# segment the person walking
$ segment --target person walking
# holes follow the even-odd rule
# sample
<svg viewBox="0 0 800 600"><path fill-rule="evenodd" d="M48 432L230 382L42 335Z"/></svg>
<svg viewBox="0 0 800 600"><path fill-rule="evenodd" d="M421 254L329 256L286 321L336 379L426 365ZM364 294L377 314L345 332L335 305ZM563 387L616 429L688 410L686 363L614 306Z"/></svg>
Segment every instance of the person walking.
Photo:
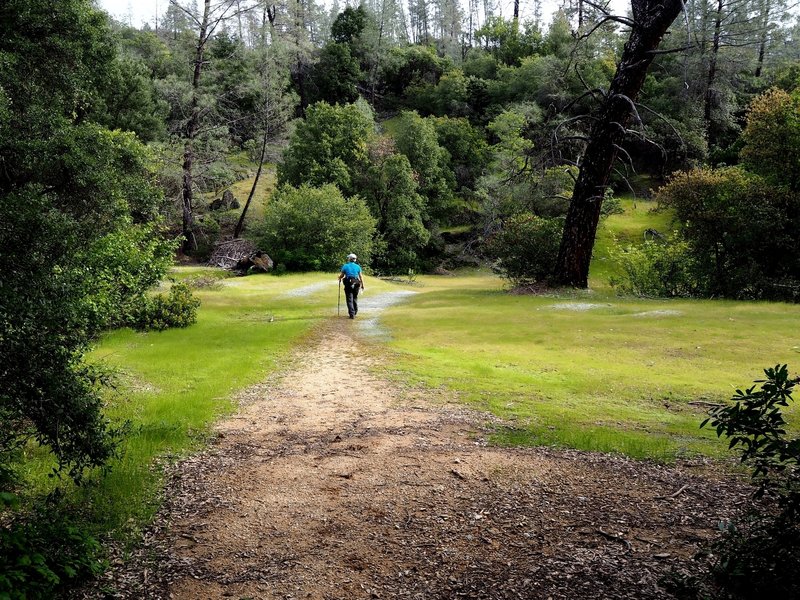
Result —
<svg viewBox="0 0 800 600"><path fill-rule="evenodd" d="M347 257L347 261L341 268L338 280L344 284L346 302L350 319L354 319L358 311L357 299L359 291L365 289L363 280L361 267L357 263L357 256L351 253Z"/></svg>

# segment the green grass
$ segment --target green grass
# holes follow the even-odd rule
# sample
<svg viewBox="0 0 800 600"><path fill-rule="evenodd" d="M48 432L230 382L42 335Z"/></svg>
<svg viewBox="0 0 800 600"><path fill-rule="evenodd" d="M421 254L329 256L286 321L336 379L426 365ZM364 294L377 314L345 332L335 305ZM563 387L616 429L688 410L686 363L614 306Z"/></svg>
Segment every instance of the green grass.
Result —
<svg viewBox="0 0 800 600"><path fill-rule="evenodd" d="M567 291L538 296L511 295L500 278L481 270L463 271L456 277L418 276L411 289L419 293L384 313L381 324L391 332L388 343L392 377L455 396L470 405L508 419L509 426L495 431L494 442L511 445L548 444L667 460L694 454L722 456L725 447L712 433L698 428L708 406L691 402L720 402L761 375L761 368L784 362L798 370L800 306L778 303L701 300L646 300L616 297L602 279L610 270L594 261L591 291ZM108 478L94 476L72 496L87 509L99 532L122 534L147 522L155 510L162 477L159 465L205 445L212 423L232 411L235 394L279 368L290 350L336 310L335 274L314 274L220 279L220 284L196 291L202 301L197 324L186 329L144 334L124 329L106 334L89 357L118 371L118 390L108 393L106 413L116 425L129 420L131 429ZM603 222L599 243L610 241L612 232L633 241L664 215L651 215L648 202L626 203L627 215L614 216ZM47 491L54 483L45 476L52 465L43 450L31 448L26 467L31 493ZM177 279L224 277L221 271L184 267L173 272ZM305 297L285 295L288 290L325 281L331 284ZM395 284L371 278L366 284L370 294L397 288ZM792 407L787 414L793 423L799 412ZM570 310L581 304L595 305L584 310Z"/></svg>
<svg viewBox="0 0 800 600"><path fill-rule="evenodd" d="M635 199L628 197L622 197L621 202L624 213L611 215L604 219L598 229L590 272L591 283L593 288L605 288L611 276L619 276L621 271L613 260L613 250L615 242L622 246L642 243L644 236L644 231L649 228L655 229L663 234L669 234L672 228L671 220L673 216L667 211L656 211L657 203L651 200Z"/></svg>
<svg viewBox="0 0 800 600"><path fill-rule="evenodd" d="M128 329L111 332L103 337L88 359L110 366L117 374L117 389L108 393L106 413L114 424L130 422L130 431L123 441L121 458L113 462L110 474L104 478L94 474L82 488L73 491L75 501L83 505L100 531L113 531L121 535L129 528L136 528L151 517L162 481L158 460L184 455L205 443L211 424L234 408L232 399L238 391L262 380L277 368L290 349L298 344L321 320L335 315L336 297L335 273L283 276L259 275L221 280L222 286L196 292L202 303L196 324L185 329L140 333ZM52 464L42 449L32 449L26 475L33 492L45 492L54 484L46 476ZM307 297L287 297L286 291L322 281L330 281L331 285ZM200 276L220 276L217 270L184 267L174 270L176 279L190 279ZM386 284L370 282L379 287Z"/></svg>
<svg viewBox="0 0 800 600"><path fill-rule="evenodd" d="M275 190L277 183L276 165L272 164L265 164L263 169L245 220L245 230L252 227L263 219L268 202ZM257 168L257 164L247 162L246 154L237 155L238 164L249 167L252 172L252 176L234 183L229 187L235 198L240 202L241 208L217 213L223 222L235 224L240 216L251 190L254 181ZM206 206L216 198L221 196L221 192L203 194L203 204L198 212L202 214L207 212Z"/></svg>
<svg viewBox="0 0 800 600"><path fill-rule="evenodd" d="M697 430L707 406L688 404L692 401L719 402L731 397L733 385L742 386L761 375L760 368L797 360L799 306L721 301L652 301L616 298L610 295L516 296L503 293L488 276L483 287L463 286L460 278L443 283L420 276L421 293L389 313L387 322L394 335L392 346L397 352L396 368L400 376L415 383L452 390L469 404L513 420L515 430L499 434L498 440L506 443L549 444L667 459L694 453L717 454L721 447L711 432ZM599 305L587 310L568 310L579 303Z"/></svg>
<svg viewBox="0 0 800 600"><path fill-rule="evenodd" d="M762 375L763 367L798 361L800 307L788 304L707 300L647 300L616 297L606 281L615 269L608 259L614 237L624 243L638 243L647 227L668 231L670 216L652 212L654 202L623 200L624 214L611 216L601 224L590 277L591 291L565 291L545 296L508 295L500 281L488 273L456 278L418 277L418 295L390 312L386 321L393 332L397 376L418 384L452 390L467 403L511 420L512 426L497 433L495 442L513 445L551 444L667 460L695 454L721 455L725 446L709 431L697 428L708 407L705 403L726 401L737 387L745 386ZM581 304L596 305L584 310L569 310ZM794 419L799 412L794 407L787 412Z"/></svg>
<svg viewBox="0 0 800 600"><path fill-rule="evenodd" d="M275 189L277 183L276 168L274 164L265 164L262 170L258 185L254 194L253 199L246 218L246 223L251 225L263 219L266 206L268 201ZM252 187L255 176L235 183L230 188L235 196L240 202L243 208ZM237 214L241 214L241 209L237 209ZM257 167L253 166L254 174Z"/></svg>

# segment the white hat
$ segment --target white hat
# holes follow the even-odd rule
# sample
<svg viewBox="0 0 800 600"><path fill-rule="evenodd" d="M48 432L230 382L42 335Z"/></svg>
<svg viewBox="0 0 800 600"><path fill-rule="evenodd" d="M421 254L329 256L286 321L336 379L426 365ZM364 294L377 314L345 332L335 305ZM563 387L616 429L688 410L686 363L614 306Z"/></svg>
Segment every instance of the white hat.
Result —
<svg viewBox="0 0 800 600"><path fill-rule="evenodd" d="M354 254L352 253L347 256L347 259L352 262L357 260L357 256Z"/></svg>

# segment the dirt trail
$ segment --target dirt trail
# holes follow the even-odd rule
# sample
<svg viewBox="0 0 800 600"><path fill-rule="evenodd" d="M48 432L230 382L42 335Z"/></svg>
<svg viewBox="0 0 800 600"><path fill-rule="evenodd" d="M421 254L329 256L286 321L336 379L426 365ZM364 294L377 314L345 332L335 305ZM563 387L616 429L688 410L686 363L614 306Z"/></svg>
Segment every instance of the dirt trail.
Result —
<svg viewBox="0 0 800 600"><path fill-rule="evenodd" d="M691 557L745 493L732 482L698 474L698 466L667 467L597 454L542 449L514 450L488 447L484 440L487 417L456 406L407 393L377 376L383 365L370 357L352 320L333 321L296 359L284 379L254 387L246 393L240 413L219 425L217 440L210 450L181 464L172 480L163 510L134 569L136 597L187 599L223 598L340 599L371 598L670 598L658 580L668 570L692 568Z"/></svg>

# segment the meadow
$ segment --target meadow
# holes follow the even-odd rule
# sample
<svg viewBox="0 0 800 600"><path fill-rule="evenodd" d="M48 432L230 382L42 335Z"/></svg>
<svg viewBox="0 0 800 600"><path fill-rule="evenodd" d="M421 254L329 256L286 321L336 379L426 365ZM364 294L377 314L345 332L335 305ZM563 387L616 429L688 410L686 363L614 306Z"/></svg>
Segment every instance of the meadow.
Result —
<svg viewBox="0 0 800 600"><path fill-rule="evenodd" d="M506 282L488 270L463 271L451 276L422 275L407 283L367 278L368 295L401 290L417 292L380 315L379 324L389 335L371 340L372 348L387 359L382 375L429 392L432 401L455 399L504 419L507 425L496 429L492 441L504 445L555 445L667 461L699 455L723 457L726 445L699 425L710 405L727 400L735 390L760 377L762 368L785 362L796 371L800 352L798 329L800 307L791 304L710 300L656 300L618 297L608 285L614 239L637 241L646 226L668 227L666 216L651 213L652 204L625 200L625 214L609 217L601 227L589 291L554 291L537 295L512 294ZM232 278L222 271L199 267L177 267L171 278L193 282L202 303L196 324L186 329L139 333L128 329L111 332L102 337L89 358L110 368L116 387L108 392L106 413L113 424L129 423L120 454L106 477L96 475L72 494L99 529L126 537L150 519L157 506L164 465L207 444L212 423L235 410L237 393L292 365L287 357L318 328L336 317L336 275L331 273L264 275ZM35 492L54 486L46 476L51 466L42 451L30 450L39 460L27 461L27 478Z"/></svg>

